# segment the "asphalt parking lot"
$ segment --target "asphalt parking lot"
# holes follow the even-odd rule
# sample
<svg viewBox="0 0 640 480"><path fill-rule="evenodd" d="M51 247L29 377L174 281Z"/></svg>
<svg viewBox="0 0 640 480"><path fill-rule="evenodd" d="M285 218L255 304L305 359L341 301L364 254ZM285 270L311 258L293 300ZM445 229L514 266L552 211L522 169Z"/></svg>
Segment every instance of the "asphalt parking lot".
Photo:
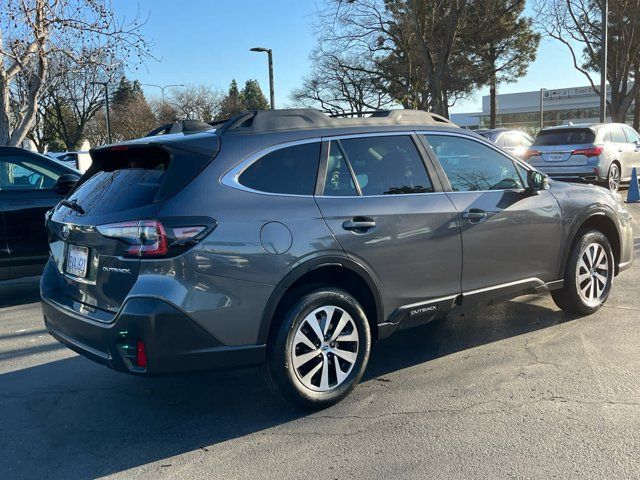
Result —
<svg viewBox="0 0 640 480"><path fill-rule="evenodd" d="M0 478L241 478L640 478L640 261L632 267L617 278L608 303L593 316L578 318L559 311L548 297L529 296L396 335L376 346L363 383L343 403L317 414L296 410L272 397L256 369L147 379L118 374L79 356L56 343L43 329L36 278L0 284Z"/></svg>

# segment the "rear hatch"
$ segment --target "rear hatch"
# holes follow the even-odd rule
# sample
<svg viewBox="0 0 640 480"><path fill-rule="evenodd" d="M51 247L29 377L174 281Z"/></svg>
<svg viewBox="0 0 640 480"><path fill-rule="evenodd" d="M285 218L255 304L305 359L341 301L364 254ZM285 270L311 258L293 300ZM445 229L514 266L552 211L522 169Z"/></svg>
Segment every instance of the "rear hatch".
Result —
<svg viewBox="0 0 640 480"><path fill-rule="evenodd" d="M194 178L215 156L219 148L219 136L209 133L193 135L200 141L173 141L169 139L142 142L138 141L92 150L92 165L81 178L76 188L68 197L55 207L47 222L51 254L57 268L56 282L61 293L68 298L94 308L109 312L117 311L137 280L141 262L149 258L163 258L175 252L168 252L166 239L176 231L189 235L188 231L172 228L171 220L158 224L157 216L162 205Z"/></svg>
<svg viewBox="0 0 640 480"><path fill-rule="evenodd" d="M555 166L560 166L564 167L586 165L590 157L597 156L602 152L594 146L595 134L591 128L583 127L581 128L568 128L545 130L539 132L525 157L533 165L549 168Z"/></svg>

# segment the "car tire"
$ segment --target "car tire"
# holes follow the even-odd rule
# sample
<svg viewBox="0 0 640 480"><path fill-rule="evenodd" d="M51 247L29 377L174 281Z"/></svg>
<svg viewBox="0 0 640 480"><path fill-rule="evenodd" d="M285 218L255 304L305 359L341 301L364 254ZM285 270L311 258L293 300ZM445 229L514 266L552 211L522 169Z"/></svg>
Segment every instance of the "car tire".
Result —
<svg viewBox="0 0 640 480"><path fill-rule="evenodd" d="M618 164L614 162L610 165L609 170L607 175L606 188L615 193L619 191L621 180L621 173L620 168Z"/></svg>
<svg viewBox="0 0 640 480"><path fill-rule="evenodd" d="M328 407L344 399L358 384L367 366L371 347L371 336L368 321L361 306L349 293L335 288L323 287L300 297L283 312L284 318L267 352L266 374L270 385L286 400L308 409L320 409Z"/></svg>
<svg viewBox="0 0 640 480"><path fill-rule="evenodd" d="M557 306L567 312L580 315L588 315L597 311L605 302L609 295L614 274L614 258L610 244L606 236L598 231L592 230L581 234L571 250L565 270L564 283L562 288L551 292L552 297Z"/></svg>

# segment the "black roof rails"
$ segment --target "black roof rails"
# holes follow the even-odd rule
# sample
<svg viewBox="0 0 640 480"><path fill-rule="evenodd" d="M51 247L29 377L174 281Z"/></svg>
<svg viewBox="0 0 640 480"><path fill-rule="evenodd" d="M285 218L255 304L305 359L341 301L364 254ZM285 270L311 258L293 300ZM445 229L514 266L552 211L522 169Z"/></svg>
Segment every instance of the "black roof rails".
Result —
<svg viewBox="0 0 640 480"><path fill-rule="evenodd" d="M206 131L212 129L212 125L199 120L187 119L182 120L178 120L168 124L163 125L153 130L145 136L148 137L167 134L180 133L190 133Z"/></svg>
<svg viewBox="0 0 640 480"><path fill-rule="evenodd" d="M276 109L278 110L250 111L241 113L231 118L218 128L218 134L233 133L261 133L275 131L320 128L364 126L371 125L436 125L457 126L452 122L439 115L423 111L399 109L375 111L370 113L369 117L333 118L315 109Z"/></svg>

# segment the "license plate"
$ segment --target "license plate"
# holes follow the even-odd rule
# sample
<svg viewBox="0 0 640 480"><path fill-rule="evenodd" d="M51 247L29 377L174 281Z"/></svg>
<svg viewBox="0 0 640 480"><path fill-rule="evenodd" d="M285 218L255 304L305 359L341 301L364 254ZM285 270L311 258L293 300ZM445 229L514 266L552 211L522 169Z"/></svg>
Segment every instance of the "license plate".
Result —
<svg viewBox="0 0 640 480"><path fill-rule="evenodd" d="M89 248L70 244L68 247L67 261L66 266L66 272L74 276L82 278L86 277L87 271Z"/></svg>
<svg viewBox="0 0 640 480"><path fill-rule="evenodd" d="M548 161L554 162L563 161L564 157L564 154L562 153L553 153L548 155Z"/></svg>

